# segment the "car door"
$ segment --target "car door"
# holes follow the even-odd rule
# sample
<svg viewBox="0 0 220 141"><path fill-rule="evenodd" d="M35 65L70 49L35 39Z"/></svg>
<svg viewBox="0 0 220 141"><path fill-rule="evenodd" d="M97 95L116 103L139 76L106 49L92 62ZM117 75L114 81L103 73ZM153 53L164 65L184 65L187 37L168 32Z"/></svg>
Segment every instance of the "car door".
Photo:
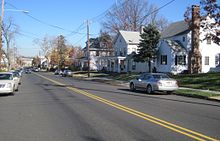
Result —
<svg viewBox="0 0 220 141"><path fill-rule="evenodd" d="M141 82L140 86L142 89L146 89L148 84L151 77L150 75L146 74L143 76L143 80Z"/></svg>
<svg viewBox="0 0 220 141"><path fill-rule="evenodd" d="M141 88L142 84L143 79L144 81L144 74L143 74L139 76L136 81L135 86L137 88Z"/></svg>

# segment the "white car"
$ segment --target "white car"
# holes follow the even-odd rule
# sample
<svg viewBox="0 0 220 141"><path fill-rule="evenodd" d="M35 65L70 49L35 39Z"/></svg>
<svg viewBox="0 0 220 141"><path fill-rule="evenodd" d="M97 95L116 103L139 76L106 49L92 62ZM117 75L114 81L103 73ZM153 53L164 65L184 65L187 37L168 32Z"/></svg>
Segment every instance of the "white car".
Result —
<svg viewBox="0 0 220 141"><path fill-rule="evenodd" d="M174 91L178 89L178 82L175 80L171 78L167 75L162 73L143 73L136 79L130 81L130 89L131 91L135 91L137 89L141 89L147 92L148 93L154 93L156 91L164 91L170 94Z"/></svg>
<svg viewBox="0 0 220 141"><path fill-rule="evenodd" d="M18 71L14 71L12 72L14 77L15 81L18 81L18 84L21 85L21 76L19 72Z"/></svg>
<svg viewBox="0 0 220 141"><path fill-rule="evenodd" d="M18 89L18 85L19 81L18 78L14 77L13 73L11 72L1 72L0 75L0 94L13 94L15 90L16 92Z"/></svg>

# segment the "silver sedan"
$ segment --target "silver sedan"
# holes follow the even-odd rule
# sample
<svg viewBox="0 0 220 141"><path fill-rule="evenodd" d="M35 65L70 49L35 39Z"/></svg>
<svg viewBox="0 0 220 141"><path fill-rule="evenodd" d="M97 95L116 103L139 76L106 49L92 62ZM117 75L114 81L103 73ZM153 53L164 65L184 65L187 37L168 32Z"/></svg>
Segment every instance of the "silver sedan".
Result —
<svg viewBox="0 0 220 141"><path fill-rule="evenodd" d="M135 91L137 89L145 90L148 94L153 93L156 91L164 91L170 94L174 91L178 89L178 84L176 80L171 78L167 75L162 73L144 73L135 79L130 81L130 89L131 91Z"/></svg>

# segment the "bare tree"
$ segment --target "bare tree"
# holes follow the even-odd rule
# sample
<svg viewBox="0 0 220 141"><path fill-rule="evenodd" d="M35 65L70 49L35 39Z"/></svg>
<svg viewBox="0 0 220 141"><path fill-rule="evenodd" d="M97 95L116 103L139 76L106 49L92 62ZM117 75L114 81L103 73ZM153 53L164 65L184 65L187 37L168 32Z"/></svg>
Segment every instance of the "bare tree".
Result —
<svg viewBox="0 0 220 141"><path fill-rule="evenodd" d="M6 22L8 23L3 23L3 36L6 44L7 50L5 55L6 55L7 60L8 64L7 65L7 69L10 70L11 68L10 52L10 48L11 42L14 40L12 40L14 37L17 32L18 34L18 26L13 23L13 20L10 16L9 18Z"/></svg>
<svg viewBox="0 0 220 141"><path fill-rule="evenodd" d="M48 64L49 64L50 60L49 61L49 57L52 51L52 49L55 45L55 43L54 43L56 39L52 37L50 37L46 35L45 36L42 40L40 39L35 39L33 42L38 45L39 45L42 51L43 55L46 59Z"/></svg>
<svg viewBox="0 0 220 141"><path fill-rule="evenodd" d="M158 25L166 23L167 25L167 20L164 18L158 16L158 14L157 7L153 5L150 5L147 0L119 0L118 4L117 4L113 7L111 11L108 12L106 16L106 20L102 23L104 30L112 33L116 33L120 30L134 31L138 31L141 25L147 25L151 23L151 24Z"/></svg>

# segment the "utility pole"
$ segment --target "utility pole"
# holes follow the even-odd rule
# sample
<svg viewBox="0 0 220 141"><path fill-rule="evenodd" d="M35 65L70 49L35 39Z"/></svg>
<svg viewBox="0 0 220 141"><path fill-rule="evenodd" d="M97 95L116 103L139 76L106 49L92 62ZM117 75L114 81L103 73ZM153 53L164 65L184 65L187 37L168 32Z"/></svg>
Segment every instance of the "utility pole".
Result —
<svg viewBox="0 0 220 141"><path fill-rule="evenodd" d="M88 77L90 77L90 52L89 45L90 47L90 42L89 37L90 39L89 34L89 20L87 20L87 52L88 66Z"/></svg>
<svg viewBox="0 0 220 141"><path fill-rule="evenodd" d="M1 67L2 54L2 45L3 47L2 42L2 28L3 24L4 10L4 0L2 0L2 4L1 8L2 6L1 11L0 24L0 69L2 66Z"/></svg>

